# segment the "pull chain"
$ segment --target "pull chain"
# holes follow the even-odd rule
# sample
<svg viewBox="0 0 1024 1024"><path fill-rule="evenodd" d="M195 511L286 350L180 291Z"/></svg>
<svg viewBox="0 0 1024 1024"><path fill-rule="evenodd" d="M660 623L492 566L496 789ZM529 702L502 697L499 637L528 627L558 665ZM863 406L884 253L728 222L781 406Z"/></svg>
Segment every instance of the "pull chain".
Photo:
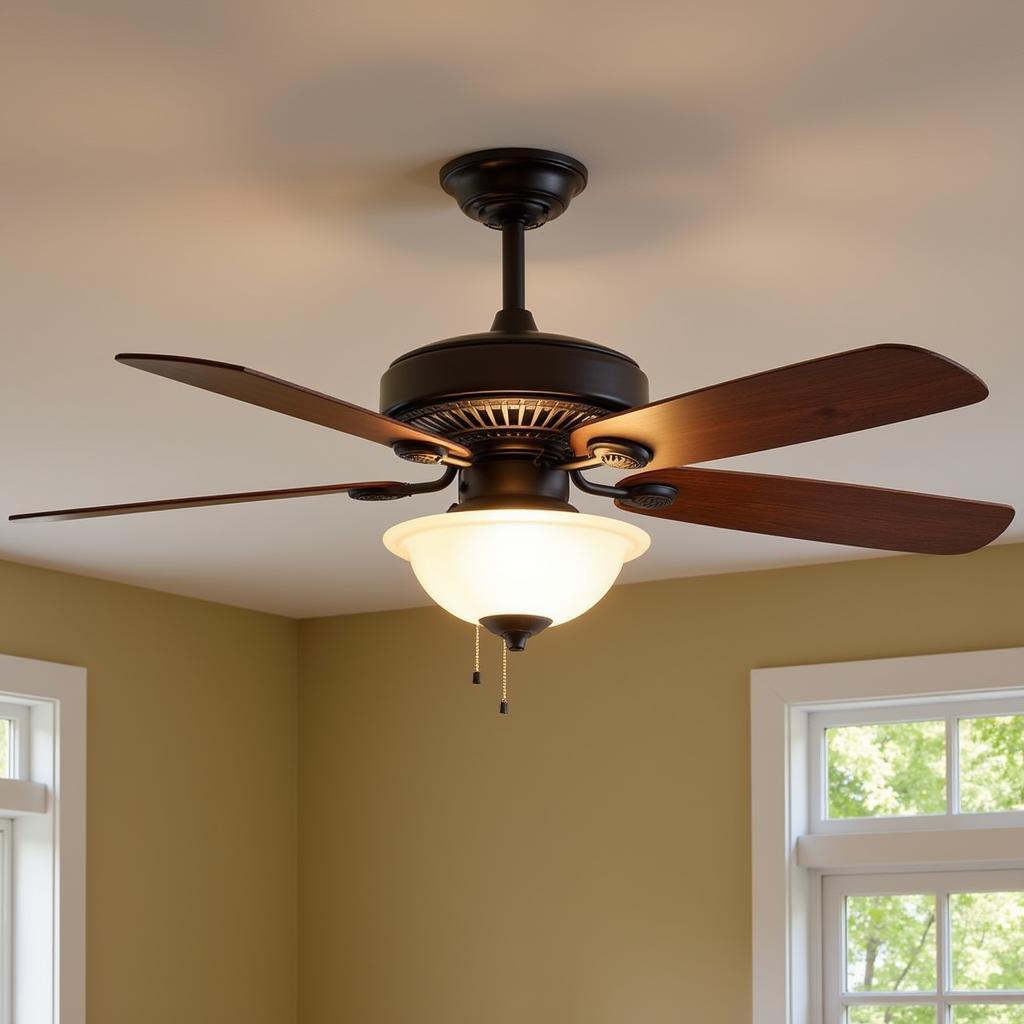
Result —
<svg viewBox="0 0 1024 1024"><path fill-rule="evenodd" d="M501 640L502 660L502 682L501 699L499 713L505 715L509 715L507 695L507 648L505 642Z"/></svg>
<svg viewBox="0 0 1024 1024"><path fill-rule="evenodd" d="M478 686L481 682L480 663L480 626L478 622L475 629L475 644L474 671L472 677L472 683Z"/></svg>

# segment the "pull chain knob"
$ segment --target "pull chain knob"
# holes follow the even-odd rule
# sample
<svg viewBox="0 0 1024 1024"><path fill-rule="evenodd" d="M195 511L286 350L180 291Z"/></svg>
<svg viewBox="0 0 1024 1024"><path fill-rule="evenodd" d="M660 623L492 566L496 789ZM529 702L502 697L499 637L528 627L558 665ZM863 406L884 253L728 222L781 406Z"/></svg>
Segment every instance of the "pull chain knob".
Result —
<svg viewBox="0 0 1024 1024"><path fill-rule="evenodd" d="M509 709L507 695L507 684L508 676L507 663L508 653L506 645L503 640L499 640L501 646L502 656L502 675L501 698L499 709L500 714L505 715L509 715Z"/></svg>
<svg viewBox="0 0 1024 1024"><path fill-rule="evenodd" d="M474 670L472 676L472 684L477 685L481 684L480 661L480 626L478 622L475 629L475 643Z"/></svg>

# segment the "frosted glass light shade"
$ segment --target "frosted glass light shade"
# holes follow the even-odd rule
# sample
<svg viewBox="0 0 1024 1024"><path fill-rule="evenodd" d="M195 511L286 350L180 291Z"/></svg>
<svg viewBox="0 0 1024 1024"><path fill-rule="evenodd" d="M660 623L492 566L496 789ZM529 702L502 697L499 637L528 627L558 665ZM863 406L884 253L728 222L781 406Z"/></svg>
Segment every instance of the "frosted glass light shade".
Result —
<svg viewBox="0 0 1024 1024"><path fill-rule="evenodd" d="M414 519L394 526L385 533L382 541L389 551L409 561L420 584L435 602L460 619L474 623L487 616L511 614L549 617L555 625L577 617L598 602L615 582L624 563L646 552L651 538L636 526L609 518L563 511L500 509L446 513Z"/></svg>

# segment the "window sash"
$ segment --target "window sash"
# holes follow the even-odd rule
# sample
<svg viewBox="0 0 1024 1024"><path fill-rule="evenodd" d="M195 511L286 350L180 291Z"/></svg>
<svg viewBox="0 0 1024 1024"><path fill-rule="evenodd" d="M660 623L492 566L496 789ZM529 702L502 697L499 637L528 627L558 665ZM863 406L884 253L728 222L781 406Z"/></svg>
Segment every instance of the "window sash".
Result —
<svg viewBox="0 0 1024 1024"><path fill-rule="evenodd" d="M30 753L30 705L8 702L0 702L0 719L11 720L11 747L9 754L10 773L9 778L17 780L29 779Z"/></svg>
<svg viewBox="0 0 1024 1024"><path fill-rule="evenodd" d="M910 703L903 701L873 701L868 705L852 705L811 712L808 716L808 830L810 834L835 835L889 831L969 829L1024 826L1024 810L960 813L959 808L959 724L960 719L1018 714L1024 714L1024 695L1008 697L1004 693L972 695L969 700L940 698ZM829 728L873 724L893 724L920 721L944 721L946 734L946 813L832 819L827 816L828 795L826 733Z"/></svg>
<svg viewBox="0 0 1024 1024"><path fill-rule="evenodd" d="M949 942L948 898L951 893L1007 891L1024 891L1024 870L985 870L961 872L904 872L887 874L829 875L822 879L821 913L822 983L825 1024L843 1024L847 1007L859 1005L912 1005L935 1006L938 1021L948 1020L947 1008L958 1005L992 1004L997 1005L1024 1004L1024 990L994 991L967 991L952 989L952 966ZM844 903L848 895L934 894L936 898L936 990L932 992L845 992L847 965Z"/></svg>

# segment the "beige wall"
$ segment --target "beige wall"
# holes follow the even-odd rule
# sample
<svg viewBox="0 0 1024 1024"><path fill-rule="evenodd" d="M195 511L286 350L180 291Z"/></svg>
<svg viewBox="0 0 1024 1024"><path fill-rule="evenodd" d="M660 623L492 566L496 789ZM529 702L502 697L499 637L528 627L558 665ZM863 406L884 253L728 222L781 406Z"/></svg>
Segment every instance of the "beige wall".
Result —
<svg viewBox="0 0 1024 1024"><path fill-rule="evenodd" d="M889 559L621 587L584 619L551 632L512 663L510 718L497 716L497 640L485 643L485 687L471 687L472 631L433 608L301 622L0 562L0 652L87 666L89 673L88 1005L93 1024L288 1024L295 1021L297 947L301 1024L657 1024L685 1019L739 1024L749 1018L748 672L753 667L1024 644L1024 544L957 559ZM299 772L299 932L296 937L296 759Z"/></svg>
<svg viewBox="0 0 1024 1024"><path fill-rule="evenodd" d="M288 620L90 579L0 562L0 652L84 666L88 669L88 1017L92 1024L286 1024L295 1020L295 707L296 625Z"/></svg>
<svg viewBox="0 0 1024 1024"><path fill-rule="evenodd" d="M750 1012L748 672L755 667L1024 645L1024 544L955 559L897 558L619 587L592 614L548 634L512 663L511 717L497 716L495 640L487 643L484 688L470 686L472 630L431 609L308 621L300 625L300 1019L303 1024L675 1024L681 1020L741 1024Z"/></svg>

